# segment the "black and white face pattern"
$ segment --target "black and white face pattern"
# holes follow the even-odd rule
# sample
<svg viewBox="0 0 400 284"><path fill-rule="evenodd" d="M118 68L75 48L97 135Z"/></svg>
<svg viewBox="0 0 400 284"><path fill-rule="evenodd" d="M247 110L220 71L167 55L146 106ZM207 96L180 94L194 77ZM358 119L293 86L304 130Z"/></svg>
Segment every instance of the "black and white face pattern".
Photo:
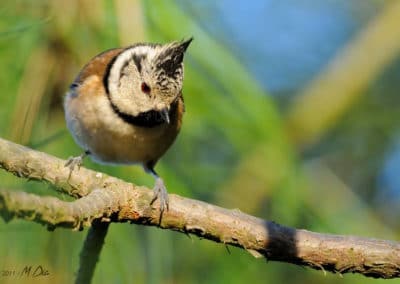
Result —
<svg viewBox="0 0 400 284"><path fill-rule="evenodd" d="M171 105L179 95L182 89L183 75L183 60L184 54L192 39L181 42L173 42L165 45L151 44L140 44L127 48L117 56L110 64L106 86L108 95L113 108L124 115L135 116L151 111L160 112L164 110L169 110Z"/></svg>

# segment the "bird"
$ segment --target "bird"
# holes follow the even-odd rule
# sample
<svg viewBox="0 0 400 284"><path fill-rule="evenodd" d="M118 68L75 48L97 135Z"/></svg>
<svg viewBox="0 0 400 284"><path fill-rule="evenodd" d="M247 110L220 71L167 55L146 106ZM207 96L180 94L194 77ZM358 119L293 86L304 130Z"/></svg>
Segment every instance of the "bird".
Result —
<svg viewBox="0 0 400 284"><path fill-rule="evenodd" d="M82 155L69 157L65 166L70 168L70 174L76 168L81 166L86 155L98 163L115 165L128 164L137 164L142 165L145 171L153 176L155 180L153 191L153 197L150 204L159 199L161 215L169 206L168 194L164 181L155 170L155 165L173 143L181 129L183 116L185 109L182 91L184 72L183 60L185 53L193 38L187 40L175 41L163 44L155 43L139 43L123 48L116 48L104 51L93 58L85 65L74 80L64 98L65 121L75 141L83 150Z"/></svg>

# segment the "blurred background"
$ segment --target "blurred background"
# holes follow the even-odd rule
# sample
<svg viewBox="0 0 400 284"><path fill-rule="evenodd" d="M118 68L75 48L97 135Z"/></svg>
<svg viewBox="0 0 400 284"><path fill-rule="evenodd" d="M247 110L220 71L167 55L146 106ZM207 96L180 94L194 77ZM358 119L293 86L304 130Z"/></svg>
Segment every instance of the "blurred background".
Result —
<svg viewBox="0 0 400 284"><path fill-rule="evenodd" d="M0 2L0 137L64 158L82 153L66 129L62 104L66 90L84 64L95 55L109 48L129 45L138 41L165 42L195 37L185 57L184 93L186 106L183 128L176 142L157 167L170 192L241 211L289 226L322 232L398 240L400 231L400 126L400 0L310 0L200 1L178 0L173 1L87 0L74 1L17 0ZM230 248L208 241L154 228L125 224L112 224L95 273L94 283L310 283L381 283L358 275L334 275L286 264L256 259L242 249ZM19 220L6 224L0 220L0 270L18 270L27 265L41 265L49 270L50 276L34 280L45 283L72 283L78 267L79 253L86 233L60 229L50 232L40 225ZM94 164L88 158L84 166L140 184L153 187L153 179L136 166L111 167ZM70 200L45 184L23 180L0 171L1 189L23 190L43 195L54 195L64 200ZM1 277L0 283L28 283L32 280Z"/></svg>

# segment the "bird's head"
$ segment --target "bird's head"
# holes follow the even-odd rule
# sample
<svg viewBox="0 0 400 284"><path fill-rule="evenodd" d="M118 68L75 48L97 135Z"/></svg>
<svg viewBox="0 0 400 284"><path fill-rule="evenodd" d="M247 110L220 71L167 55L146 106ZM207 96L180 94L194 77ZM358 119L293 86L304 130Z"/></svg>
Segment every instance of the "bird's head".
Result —
<svg viewBox="0 0 400 284"><path fill-rule="evenodd" d="M171 106L177 99L181 93L183 80L183 60L185 52L192 40L191 39L179 42L172 42L164 45L158 44L138 44L127 48L117 55L110 64L108 75L106 79L106 84L109 97L113 107L118 109L118 111L126 115L135 116L150 112L157 112L164 116L166 121L168 120L168 112Z"/></svg>

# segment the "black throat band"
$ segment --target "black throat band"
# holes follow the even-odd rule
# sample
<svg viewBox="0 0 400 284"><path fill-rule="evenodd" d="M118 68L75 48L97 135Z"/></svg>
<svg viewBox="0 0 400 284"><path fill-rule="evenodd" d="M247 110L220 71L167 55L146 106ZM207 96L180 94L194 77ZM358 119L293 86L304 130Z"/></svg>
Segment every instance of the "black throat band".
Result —
<svg viewBox="0 0 400 284"><path fill-rule="evenodd" d="M124 121L132 125L141 127L150 128L158 126L162 124L167 123L164 118L162 114L158 111L152 110L138 114L137 116L130 115L123 112L114 104L113 103L110 97L107 92L107 96L109 100L111 106L114 112ZM176 106L176 102L171 105L171 108L169 112L171 116L171 113Z"/></svg>

